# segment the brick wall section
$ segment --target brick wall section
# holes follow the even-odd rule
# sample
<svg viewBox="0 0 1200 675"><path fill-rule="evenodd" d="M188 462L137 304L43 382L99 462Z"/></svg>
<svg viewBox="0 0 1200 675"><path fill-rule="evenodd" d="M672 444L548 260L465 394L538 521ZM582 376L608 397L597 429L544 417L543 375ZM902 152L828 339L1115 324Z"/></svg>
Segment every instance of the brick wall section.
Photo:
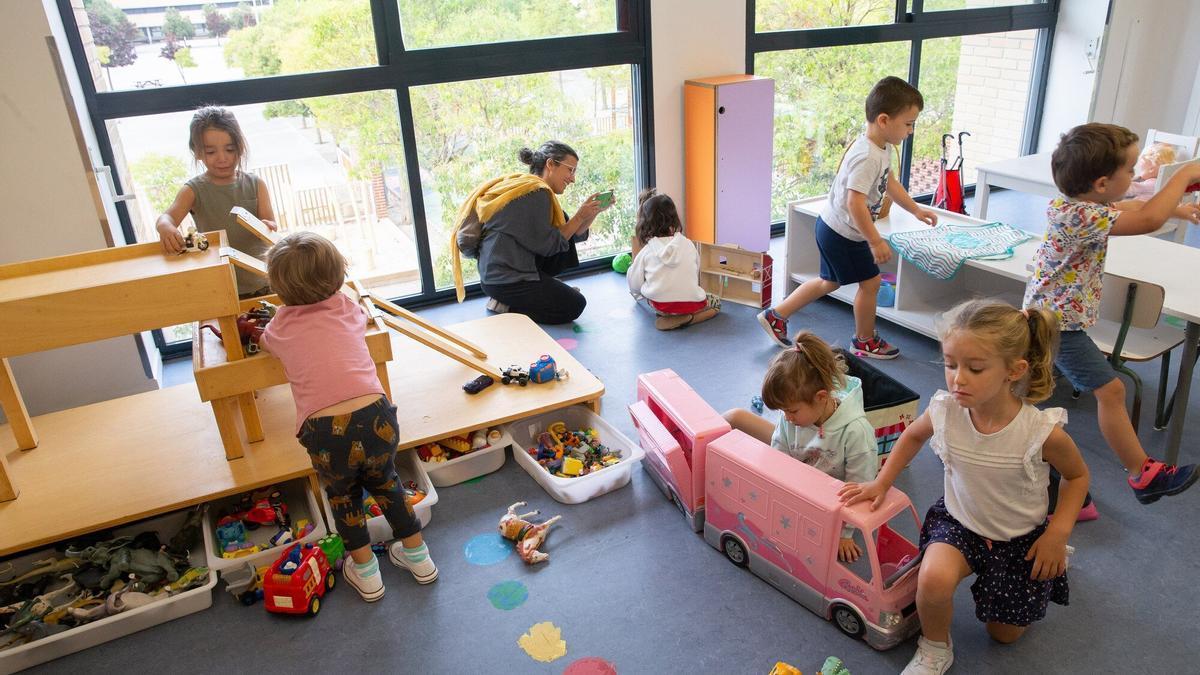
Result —
<svg viewBox="0 0 1200 675"><path fill-rule="evenodd" d="M1024 31L962 37L952 125L953 132L968 131L973 135L965 140L964 183L975 182L975 166L982 163L1016 157L1020 153L1037 31ZM969 8L1012 4L1002 0L969 0L966 4Z"/></svg>

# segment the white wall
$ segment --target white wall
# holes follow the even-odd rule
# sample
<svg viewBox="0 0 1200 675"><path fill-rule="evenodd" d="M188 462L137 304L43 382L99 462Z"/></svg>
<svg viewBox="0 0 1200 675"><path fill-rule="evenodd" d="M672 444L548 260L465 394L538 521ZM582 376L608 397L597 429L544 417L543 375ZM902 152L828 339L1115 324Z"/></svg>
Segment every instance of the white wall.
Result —
<svg viewBox="0 0 1200 675"><path fill-rule="evenodd" d="M1166 131L1195 133L1185 127L1200 64L1200 41L1196 37L1200 29L1200 4L1192 0L1113 0L1111 14L1091 120L1120 124L1143 136L1150 127Z"/></svg>
<svg viewBox="0 0 1200 675"><path fill-rule="evenodd" d="M105 247L106 243L100 219L45 37L52 33L43 0L6 0L0 30L0 63L9 64L0 71L0 132L6 161L0 162L0 197L4 221L0 228L0 264ZM12 358L14 374L32 415L112 398L155 388L156 381L145 376L134 336Z"/></svg>
<svg viewBox="0 0 1200 675"><path fill-rule="evenodd" d="M1056 25L1038 145L1038 152L1051 151L1057 145L1060 135L1076 125L1087 122L1090 116L1100 59L1100 48L1105 28L1105 20L1110 0L1063 0ZM1093 40L1097 41L1094 55L1089 61L1088 54L1089 43Z"/></svg>
<svg viewBox="0 0 1200 675"><path fill-rule="evenodd" d="M745 73L746 3L732 0L654 0L651 4L651 25L655 163L657 188L674 199L684 219L683 121L683 82L692 78Z"/></svg>

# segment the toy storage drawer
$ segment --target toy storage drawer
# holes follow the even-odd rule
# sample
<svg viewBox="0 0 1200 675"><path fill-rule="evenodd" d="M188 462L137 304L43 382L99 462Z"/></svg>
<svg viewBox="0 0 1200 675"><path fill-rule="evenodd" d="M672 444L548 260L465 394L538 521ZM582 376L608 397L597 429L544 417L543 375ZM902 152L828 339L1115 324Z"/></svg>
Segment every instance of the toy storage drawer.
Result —
<svg viewBox="0 0 1200 675"><path fill-rule="evenodd" d="M414 449L407 449L397 452L395 462L398 475L401 482L414 481L420 489L426 491L426 497L414 506L414 511L423 528L428 526L432 516L432 508L438 501L437 492ZM368 519L367 528L372 542L388 542L394 538L391 526L383 516L376 516ZM322 496L323 504L330 516L330 527L333 532L339 532L339 527L328 500L327 494L323 491Z"/></svg>
<svg viewBox="0 0 1200 675"><path fill-rule="evenodd" d="M234 558L222 557L216 534L216 525L222 515L236 511L241 494L210 502L204 521L204 535L210 569L223 572L236 567L243 567L246 562L259 566L271 564L293 541L272 548L269 541L279 530L273 525L263 525L254 530L247 529L246 542L266 548L258 552ZM310 521L315 527L313 531L297 541L304 543L314 542L327 534L325 523L321 515L321 507L304 479L297 479L276 485L286 506L293 526L301 519Z"/></svg>
<svg viewBox="0 0 1200 675"><path fill-rule="evenodd" d="M643 448L629 439L586 406L577 405L513 422L509 426L509 433L513 441L515 459L556 501L569 504L581 503L620 488L629 483L633 470L644 456ZM528 449L537 447L536 437L554 422L563 422L569 430L596 428L602 444L621 451L621 459L619 463L577 478L562 478L551 474L528 453Z"/></svg>
<svg viewBox="0 0 1200 675"><path fill-rule="evenodd" d="M499 440L487 447L444 462L426 462L418 460L427 474L432 485L436 487L447 487L497 471L503 466L506 457L505 450L512 442L512 438L505 427L499 427L502 435Z"/></svg>
<svg viewBox="0 0 1200 675"><path fill-rule="evenodd" d="M210 570L208 581L200 586L138 608L91 622L84 625L19 646L0 651L0 674L12 673L137 632L180 617L206 609L212 605L212 592L218 576ZM166 542L177 532L185 520L188 510L167 514L118 528L113 532L114 536L133 535L150 530L157 532L160 540ZM51 547L34 551L9 560L18 576L28 570L33 562L58 556ZM202 541L189 557L193 567L200 567L206 564L207 552Z"/></svg>
<svg viewBox="0 0 1200 675"><path fill-rule="evenodd" d="M916 417L920 397L917 393L851 353L839 350L847 362L849 374L860 379L862 383L865 410L867 419L875 431L878 453L882 460L888 455L902 432Z"/></svg>

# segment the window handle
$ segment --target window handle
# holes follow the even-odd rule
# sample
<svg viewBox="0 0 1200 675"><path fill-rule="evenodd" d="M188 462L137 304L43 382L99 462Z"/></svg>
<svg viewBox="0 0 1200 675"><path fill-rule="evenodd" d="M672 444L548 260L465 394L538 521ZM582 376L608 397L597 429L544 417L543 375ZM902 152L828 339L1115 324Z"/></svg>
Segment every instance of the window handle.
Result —
<svg viewBox="0 0 1200 675"><path fill-rule="evenodd" d="M103 176L107 186L108 191L113 197L113 202L123 202L136 199L136 194L132 193L120 194L117 193L111 167L104 165L94 167L95 173Z"/></svg>

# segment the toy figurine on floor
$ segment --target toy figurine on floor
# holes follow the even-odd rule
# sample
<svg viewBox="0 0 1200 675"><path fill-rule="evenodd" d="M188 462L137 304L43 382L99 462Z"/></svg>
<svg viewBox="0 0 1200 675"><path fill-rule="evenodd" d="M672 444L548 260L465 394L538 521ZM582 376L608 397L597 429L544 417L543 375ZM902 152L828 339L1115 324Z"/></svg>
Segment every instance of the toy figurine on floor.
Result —
<svg viewBox="0 0 1200 675"><path fill-rule="evenodd" d="M541 523L531 523L526 519L541 513L536 510L520 515L515 513L516 508L525 506L526 502L520 501L509 506L506 513L499 521L499 532L506 538L515 542L517 551L524 562L531 565L547 560L549 555L538 550L544 541L550 526L561 518L561 514Z"/></svg>

